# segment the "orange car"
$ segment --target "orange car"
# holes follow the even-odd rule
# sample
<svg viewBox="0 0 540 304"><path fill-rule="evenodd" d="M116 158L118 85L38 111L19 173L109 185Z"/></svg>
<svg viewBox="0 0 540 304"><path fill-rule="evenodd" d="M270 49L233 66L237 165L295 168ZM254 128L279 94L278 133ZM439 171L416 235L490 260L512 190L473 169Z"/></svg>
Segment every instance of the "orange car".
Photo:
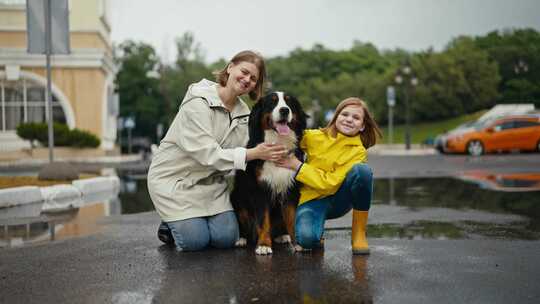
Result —
<svg viewBox="0 0 540 304"><path fill-rule="evenodd" d="M519 150L522 151L540 151L540 114L527 114L525 115L510 115L501 117L476 125L468 131L449 136L446 140L444 151L452 153L467 153L475 156L490 152L509 151Z"/></svg>

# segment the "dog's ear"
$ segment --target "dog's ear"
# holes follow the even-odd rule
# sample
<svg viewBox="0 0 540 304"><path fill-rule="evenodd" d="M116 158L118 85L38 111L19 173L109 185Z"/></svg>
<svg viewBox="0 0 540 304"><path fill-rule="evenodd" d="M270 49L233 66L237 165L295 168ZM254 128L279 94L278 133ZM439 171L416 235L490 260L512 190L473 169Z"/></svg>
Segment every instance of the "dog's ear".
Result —
<svg viewBox="0 0 540 304"><path fill-rule="evenodd" d="M303 133L303 132L307 127L307 120L308 116L304 111L301 104L296 97L292 96L290 96L292 102L291 102L293 113L296 113L296 125L297 125L295 129L296 134L299 141L301 140Z"/></svg>
<svg viewBox="0 0 540 304"><path fill-rule="evenodd" d="M261 143L264 139L264 133L262 129L261 122L263 110L264 97L261 97L255 104L252 109L250 115L248 124L249 134L249 139L248 143L247 148L251 148L255 147L259 143Z"/></svg>

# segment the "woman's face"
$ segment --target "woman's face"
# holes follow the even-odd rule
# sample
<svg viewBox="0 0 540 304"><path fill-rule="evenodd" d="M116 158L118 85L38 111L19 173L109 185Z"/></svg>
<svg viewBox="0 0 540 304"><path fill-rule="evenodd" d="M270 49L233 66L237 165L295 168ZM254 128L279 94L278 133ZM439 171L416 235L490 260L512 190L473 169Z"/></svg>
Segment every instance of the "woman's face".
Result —
<svg viewBox="0 0 540 304"><path fill-rule="evenodd" d="M336 120L335 126L338 131L343 134L347 136L354 136L358 134L364 127L364 111L362 107L358 105L349 105L344 108L339 114Z"/></svg>
<svg viewBox="0 0 540 304"><path fill-rule="evenodd" d="M248 62L243 61L236 64L231 63L227 69L229 76L227 80L227 87L232 89L238 96L248 93L254 89L257 83L259 75L259 70L255 64Z"/></svg>

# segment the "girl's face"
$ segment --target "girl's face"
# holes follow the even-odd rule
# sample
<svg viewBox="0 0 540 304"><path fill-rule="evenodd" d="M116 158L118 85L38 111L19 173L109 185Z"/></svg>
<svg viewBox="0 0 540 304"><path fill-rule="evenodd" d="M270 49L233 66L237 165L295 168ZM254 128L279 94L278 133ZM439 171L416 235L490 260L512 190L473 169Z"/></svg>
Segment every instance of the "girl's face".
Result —
<svg viewBox="0 0 540 304"><path fill-rule="evenodd" d="M226 86L232 89L239 96L251 92L255 87L257 83L259 75L259 70L255 64L248 62L244 61L237 64L232 63L228 66L227 71L229 75Z"/></svg>
<svg viewBox="0 0 540 304"><path fill-rule="evenodd" d="M347 136L354 136L358 134L364 127L364 110L361 106L355 105L349 105L344 108L339 114L336 120L335 125L337 130L341 133Z"/></svg>

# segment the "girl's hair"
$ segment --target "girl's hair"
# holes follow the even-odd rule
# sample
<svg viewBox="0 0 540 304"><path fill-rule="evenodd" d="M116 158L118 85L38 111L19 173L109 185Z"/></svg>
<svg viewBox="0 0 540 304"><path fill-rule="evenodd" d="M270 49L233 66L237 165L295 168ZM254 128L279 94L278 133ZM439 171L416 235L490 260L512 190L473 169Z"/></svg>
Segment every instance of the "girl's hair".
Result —
<svg viewBox="0 0 540 304"><path fill-rule="evenodd" d="M237 53L230 61L222 70L218 70L213 72L216 78L216 81L222 86L226 86L227 81L229 76L227 69L230 64L238 64L242 62L248 62L254 64L258 69L259 73L258 77L257 82L254 89L249 92L249 97L253 100L258 100L263 94L264 90L264 86L266 78L266 72L264 60L262 56L258 53L254 51L247 50Z"/></svg>
<svg viewBox="0 0 540 304"><path fill-rule="evenodd" d="M337 133L336 124L337 118L345 107L352 105L359 106L363 109L364 115L363 124L364 122L364 127L359 133L360 138L363 144L366 149L376 144L378 138L382 138L382 133L380 129L369 111L367 106L365 102L359 98L355 97L349 97L339 103L331 120L325 128L323 128L323 131L328 133L335 137Z"/></svg>

